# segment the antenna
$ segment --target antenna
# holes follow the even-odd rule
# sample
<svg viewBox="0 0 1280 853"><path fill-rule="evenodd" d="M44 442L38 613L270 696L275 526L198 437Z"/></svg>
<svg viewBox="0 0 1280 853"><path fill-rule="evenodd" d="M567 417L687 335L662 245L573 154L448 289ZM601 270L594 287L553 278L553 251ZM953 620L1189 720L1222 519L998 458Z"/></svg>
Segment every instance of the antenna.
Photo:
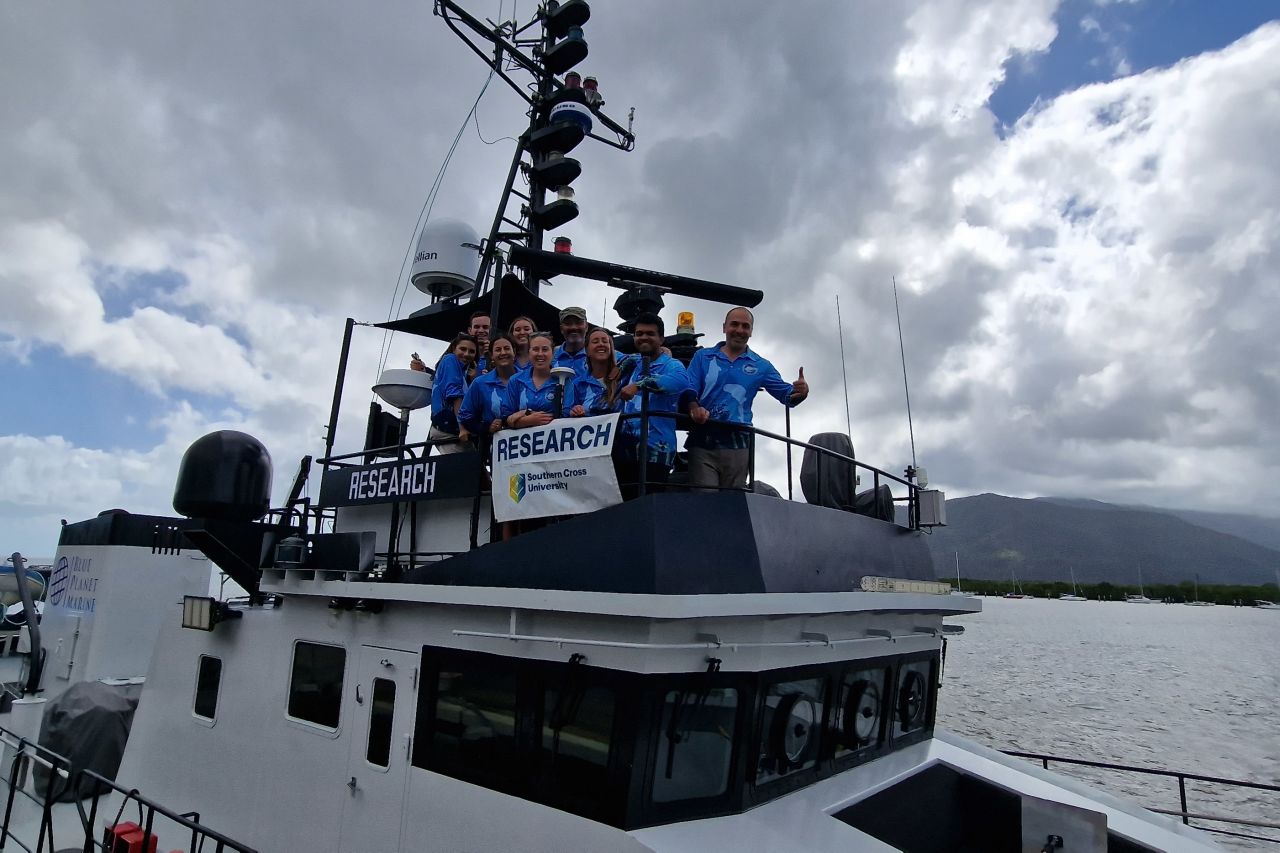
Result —
<svg viewBox="0 0 1280 853"><path fill-rule="evenodd" d="M895 311L897 320L902 366L903 370L904 390L906 401L912 457L912 466L913 470L917 467L912 416L911 411L908 380L905 359L905 349L896 283L896 276L892 276Z"/></svg>
<svg viewBox="0 0 1280 853"><path fill-rule="evenodd" d="M839 297L837 293L835 299L837 314L838 334L840 347L842 371L846 409L846 423L848 436L852 443L851 420L847 373L847 364L845 353L843 334L843 328L840 309Z"/></svg>

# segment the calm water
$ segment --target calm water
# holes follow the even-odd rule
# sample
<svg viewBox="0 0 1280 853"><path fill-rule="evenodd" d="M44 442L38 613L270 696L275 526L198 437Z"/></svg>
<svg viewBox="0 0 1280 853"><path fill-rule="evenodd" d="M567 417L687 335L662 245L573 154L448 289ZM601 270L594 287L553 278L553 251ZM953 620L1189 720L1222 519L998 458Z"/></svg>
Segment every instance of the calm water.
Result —
<svg viewBox="0 0 1280 853"><path fill-rule="evenodd" d="M1280 612L1249 608L982 598L984 613L947 619L966 628L966 634L950 641L938 714L940 724L989 746L1280 784ZM1280 822L1280 794L1227 792L1197 783L1188 783L1188 810ZM1178 809L1177 780L1051 765L1051 769L1075 775L1151 806ZM1280 845L1217 838L1228 849L1280 849ZM1243 829L1247 833L1280 836L1280 831Z"/></svg>

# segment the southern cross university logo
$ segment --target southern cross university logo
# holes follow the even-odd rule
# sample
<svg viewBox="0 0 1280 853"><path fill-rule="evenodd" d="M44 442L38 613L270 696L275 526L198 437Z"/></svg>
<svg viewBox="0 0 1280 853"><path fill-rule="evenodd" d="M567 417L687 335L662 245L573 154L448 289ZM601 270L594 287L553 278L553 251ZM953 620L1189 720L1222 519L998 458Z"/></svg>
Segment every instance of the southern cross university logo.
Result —
<svg viewBox="0 0 1280 853"><path fill-rule="evenodd" d="M519 503L526 494L525 474L512 474L509 479L509 494L514 503Z"/></svg>

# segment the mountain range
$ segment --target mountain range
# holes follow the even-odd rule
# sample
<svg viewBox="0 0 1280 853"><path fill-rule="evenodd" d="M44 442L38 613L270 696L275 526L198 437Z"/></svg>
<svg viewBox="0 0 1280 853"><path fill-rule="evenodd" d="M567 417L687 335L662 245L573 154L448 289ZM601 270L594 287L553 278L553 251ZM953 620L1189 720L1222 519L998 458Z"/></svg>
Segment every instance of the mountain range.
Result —
<svg viewBox="0 0 1280 853"><path fill-rule="evenodd" d="M1047 497L1024 500L990 493L946 501L947 527L935 528L928 541L939 579L953 576L958 555L960 573L964 578L1006 580L1015 575L1020 580L1069 580L1072 570L1079 583L1110 583L1137 586L1140 572L1143 582L1176 584L1199 577L1201 584L1275 584L1280 563L1280 519L1113 504L1096 501Z"/></svg>

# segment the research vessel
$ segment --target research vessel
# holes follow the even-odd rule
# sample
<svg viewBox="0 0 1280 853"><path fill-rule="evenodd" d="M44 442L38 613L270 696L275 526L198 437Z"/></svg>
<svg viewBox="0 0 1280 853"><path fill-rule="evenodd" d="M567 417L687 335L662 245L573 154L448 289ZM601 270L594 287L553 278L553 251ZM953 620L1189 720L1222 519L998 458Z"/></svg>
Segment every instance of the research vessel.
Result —
<svg viewBox="0 0 1280 853"><path fill-rule="evenodd" d="M361 439L342 446L336 436L355 320L347 321L323 454L302 459L284 504L270 507L272 460L263 444L241 433L215 432L191 445L177 478L174 518L114 514L64 527L58 560L83 588L112 589L95 571L133 585L148 558L220 568L248 594L223 602L196 587L196 572L180 572L152 597L166 605L118 771L106 780L10 734L9 776L45 764L45 790L86 781L100 787L71 813L35 803L26 811L76 844L126 838L140 847L280 851L561 850L1202 850L1213 843L1184 825L940 729L934 722L952 615L978 612L981 604L937 579L924 536L945 521L945 499L915 466L894 473L857 459L847 436L826 433L807 440L750 428L752 454L774 450L789 459L786 488L768 489L752 475L747 488L701 493L641 484L634 500L607 496L505 538L497 525L516 503L538 499L486 466L487 448L443 455L423 440L430 373L385 371ZM614 285L622 328L671 294L729 305L758 306L761 291L600 260L545 247L548 234L579 215L571 187L583 166L569 154L588 138L627 152L634 146L633 128L606 115L598 90L573 70L587 56L585 0L543 3L526 24L482 22L452 0L436 0L435 11L529 105L530 125L518 140L497 210L485 235L451 222L423 229L411 278L430 304L380 327L427 342L447 341L480 309L500 328L520 314L552 329L558 309L540 295L541 283L562 275ZM53 605L44 622L44 662L30 695L89 662L74 652L85 627ZM578 469L577 424L568 419L535 429L560 435L565 471ZM699 342L695 329L681 328L665 344L687 360ZM799 457L800 496L793 493L792 456ZM640 408L641 435L658 414Z"/></svg>

